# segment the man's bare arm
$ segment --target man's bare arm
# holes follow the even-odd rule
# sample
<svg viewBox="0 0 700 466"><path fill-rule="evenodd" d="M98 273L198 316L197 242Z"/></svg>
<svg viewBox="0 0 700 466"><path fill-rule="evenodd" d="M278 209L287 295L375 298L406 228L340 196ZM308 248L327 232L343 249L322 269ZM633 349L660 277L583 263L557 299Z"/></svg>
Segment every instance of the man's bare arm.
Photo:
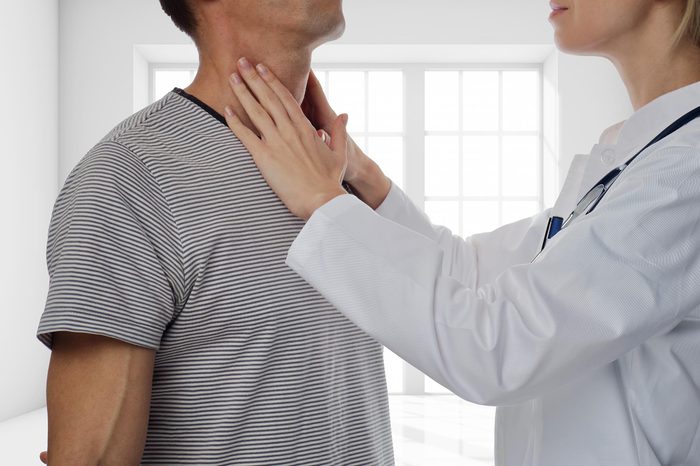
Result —
<svg viewBox="0 0 700 466"><path fill-rule="evenodd" d="M50 466L139 465L145 444L149 412L155 351L139 347L106 337L84 334L59 332L55 335L47 382L47 400L49 431L48 448Z"/></svg>

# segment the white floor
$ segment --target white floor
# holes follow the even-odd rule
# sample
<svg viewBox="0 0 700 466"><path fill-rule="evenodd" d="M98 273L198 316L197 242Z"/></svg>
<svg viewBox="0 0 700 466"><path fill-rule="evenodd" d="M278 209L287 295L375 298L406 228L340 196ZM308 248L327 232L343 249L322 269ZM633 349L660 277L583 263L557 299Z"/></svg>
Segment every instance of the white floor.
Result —
<svg viewBox="0 0 700 466"><path fill-rule="evenodd" d="M429 396L390 396L391 415L396 461L396 466L493 466L493 428L494 410L470 404L448 395ZM45 446L47 433L45 408L0 424L0 465L25 466L40 465L38 454Z"/></svg>
<svg viewBox="0 0 700 466"><path fill-rule="evenodd" d="M46 449L47 432L46 409L41 409L16 418L0 423L0 466L31 466L42 465L39 459L39 453Z"/></svg>
<svg viewBox="0 0 700 466"><path fill-rule="evenodd" d="M494 408L484 407L468 403L452 395L414 396L398 396L390 396L390 402L396 466L492 466L494 462Z"/></svg>

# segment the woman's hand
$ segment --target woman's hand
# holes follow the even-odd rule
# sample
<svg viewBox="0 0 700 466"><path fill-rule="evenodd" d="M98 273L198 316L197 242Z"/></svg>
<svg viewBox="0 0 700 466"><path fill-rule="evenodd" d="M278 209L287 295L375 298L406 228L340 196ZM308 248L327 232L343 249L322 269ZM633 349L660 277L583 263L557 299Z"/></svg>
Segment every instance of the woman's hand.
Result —
<svg viewBox="0 0 700 466"><path fill-rule="evenodd" d="M307 83L305 96L301 104L301 109L314 127L329 132L333 123L337 119L337 115L330 105L324 93L321 85L313 71L311 71Z"/></svg>
<svg viewBox="0 0 700 466"><path fill-rule="evenodd" d="M258 65L257 72L246 59L242 58L238 64L240 75L234 73L230 80L233 91L259 132L260 137L243 124L230 107L226 107L226 119L230 128L248 149L266 181L292 213L307 221L316 209L337 196L347 194L341 185L347 166L347 114L336 118L330 129L331 139L329 145L304 115L298 103L280 81L263 65Z"/></svg>
<svg viewBox="0 0 700 466"><path fill-rule="evenodd" d="M345 181L350 184L357 196L375 210L385 199L391 187L391 182L384 174L378 165L360 149L351 137L348 137L348 164L345 176ZM337 115L331 107L315 74L311 71L307 85L305 97L301 105L302 110L315 128L329 132L333 123L337 119Z"/></svg>

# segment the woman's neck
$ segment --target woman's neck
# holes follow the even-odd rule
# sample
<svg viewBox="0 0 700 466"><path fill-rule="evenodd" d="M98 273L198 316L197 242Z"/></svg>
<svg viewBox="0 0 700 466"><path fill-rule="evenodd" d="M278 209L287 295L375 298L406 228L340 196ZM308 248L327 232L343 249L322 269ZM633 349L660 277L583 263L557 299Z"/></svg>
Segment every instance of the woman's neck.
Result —
<svg viewBox="0 0 700 466"><path fill-rule="evenodd" d="M652 15L648 21L619 40L605 56L615 65L627 89L630 99L635 111L663 95L691 84L700 81L700 47L688 39L675 43L675 37L679 12L675 10L676 6L670 5L659 6L658 14Z"/></svg>
<svg viewBox="0 0 700 466"><path fill-rule="evenodd" d="M700 47L686 45L678 47L671 52L653 53L658 51L647 49L619 60L612 59L624 82L635 111L661 96L668 93L694 83L700 81Z"/></svg>

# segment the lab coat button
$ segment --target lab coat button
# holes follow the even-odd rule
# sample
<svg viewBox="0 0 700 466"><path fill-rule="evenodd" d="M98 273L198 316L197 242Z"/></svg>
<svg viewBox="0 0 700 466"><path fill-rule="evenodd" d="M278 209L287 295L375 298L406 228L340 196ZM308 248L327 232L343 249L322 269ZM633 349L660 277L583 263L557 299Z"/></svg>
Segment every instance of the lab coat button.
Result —
<svg viewBox="0 0 700 466"><path fill-rule="evenodd" d="M616 159L615 156L615 151L612 149L606 149L602 152L601 157L601 159L605 164L610 165L614 164Z"/></svg>

